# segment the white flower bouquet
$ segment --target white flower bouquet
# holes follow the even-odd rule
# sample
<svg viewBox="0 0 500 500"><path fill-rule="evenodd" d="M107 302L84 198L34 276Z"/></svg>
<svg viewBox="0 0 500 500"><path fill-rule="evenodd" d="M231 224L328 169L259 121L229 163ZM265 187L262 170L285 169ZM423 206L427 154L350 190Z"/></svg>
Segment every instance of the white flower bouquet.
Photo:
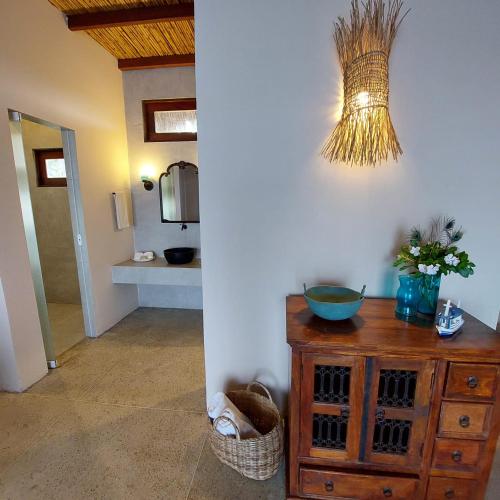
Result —
<svg viewBox="0 0 500 500"><path fill-rule="evenodd" d="M428 233L424 233L421 229L417 228L412 229L408 238L408 242L402 246L394 262L394 266L403 271L407 271L409 275L418 280L421 297L418 306L418 311L431 316L435 314L438 299L441 276L451 273L457 273L466 278L473 274L475 265L469 258L467 253L458 249L456 243L461 240L463 233L461 228L457 229L453 218L442 217L432 221L431 227Z"/></svg>
<svg viewBox="0 0 500 500"><path fill-rule="evenodd" d="M475 264L470 261L467 252L459 250L456 244L463 236L462 228L456 229L454 218L443 218L433 220L429 233L425 233L419 228L412 228L407 243L402 246L394 262L394 266L407 271L416 277L423 276L436 276L447 275L452 272L457 273L466 278L474 273Z"/></svg>

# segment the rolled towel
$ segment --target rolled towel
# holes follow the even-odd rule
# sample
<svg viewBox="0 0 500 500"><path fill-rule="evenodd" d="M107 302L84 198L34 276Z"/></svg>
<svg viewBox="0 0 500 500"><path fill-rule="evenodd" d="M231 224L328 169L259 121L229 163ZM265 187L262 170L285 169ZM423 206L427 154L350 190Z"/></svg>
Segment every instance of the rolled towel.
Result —
<svg viewBox="0 0 500 500"><path fill-rule="evenodd" d="M139 251L134 254L133 260L137 262L145 262L150 261L154 259L154 252L152 251Z"/></svg>
<svg viewBox="0 0 500 500"><path fill-rule="evenodd" d="M224 393L218 391L210 400L208 406L208 414L214 421L217 417L222 416L226 417L232 420L237 428L242 439L254 438L261 435L255 428L247 416L242 413L230 400ZM236 436L236 432L233 425L225 419L217 423L216 428L217 431L226 436Z"/></svg>

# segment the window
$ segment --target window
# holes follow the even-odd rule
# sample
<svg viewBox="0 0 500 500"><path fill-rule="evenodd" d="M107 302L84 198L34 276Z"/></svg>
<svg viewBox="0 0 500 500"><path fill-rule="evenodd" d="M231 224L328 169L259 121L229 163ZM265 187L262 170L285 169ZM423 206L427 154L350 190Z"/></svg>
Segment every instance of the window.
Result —
<svg viewBox="0 0 500 500"><path fill-rule="evenodd" d="M145 142L160 142L189 141L197 141L197 135L196 99L192 98L153 100L143 101L144 137Z"/></svg>
<svg viewBox="0 0 500 500"><path fill-rule="evenodd" d="M39 187L63 187L67 186L66 171L64 157L62 148L56 148L52 149L35 149L34 152L35 162L37 173L37 181Z"/></svg>

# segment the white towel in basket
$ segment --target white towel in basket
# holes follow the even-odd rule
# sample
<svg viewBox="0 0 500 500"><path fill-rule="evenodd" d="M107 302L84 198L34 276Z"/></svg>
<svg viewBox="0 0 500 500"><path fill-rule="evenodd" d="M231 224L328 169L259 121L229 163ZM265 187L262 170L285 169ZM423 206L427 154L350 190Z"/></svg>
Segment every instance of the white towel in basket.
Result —
<svg viewBox="0 0 500 500"><path fill-rule="evenodd" d="M208 406L208 414L214 421L217 417L222 416L229 418L234 422L238 429L241 439L255 438L261 435L255 428L251 422L230 400L224 393L218 391L210 400ZM216 430L223 435L230 436L235 436L236 434L234 427L231 423L225 420L217 422Z"/></svg>

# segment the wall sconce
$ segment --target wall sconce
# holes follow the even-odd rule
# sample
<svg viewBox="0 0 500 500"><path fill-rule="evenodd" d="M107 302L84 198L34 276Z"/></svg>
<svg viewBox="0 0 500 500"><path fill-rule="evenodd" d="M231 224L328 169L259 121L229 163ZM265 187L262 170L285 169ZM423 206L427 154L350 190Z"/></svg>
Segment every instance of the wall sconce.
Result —
<svg viewBox="0 0 500 500"><path fill-rule="evenodd" d="M400 24L409 11L400 17L403 0L389 0L387 10L383 0L367 0L360 11L358 0L352 0L351 7L350 23L340 16L336 23L334 35L344 80L344 99L341 119L327 141L321 152L323 156L331 162L336 161L359 165L374 165L388 158L390 152L396 161L402 151L389 115L389 94L388 61L392 44Z"/></svg>
<svg viewBox="0 0 500 500"><path fill-rule="evenodd" d="M142 178L141 176L141 181L143 182L144 188L146 191L150 191L153 190L154 186L153 182L149 179L143 176Z"/></svg>
<svg viewBox="0 0 500 500"><path fill-rule="evenodd" d="M154 175L154 168L150 165L143 165L140 170L141 174L140 178L143 183L144 188L146 191L150 191L154 189L154 184L151 179Z"/></svg>

